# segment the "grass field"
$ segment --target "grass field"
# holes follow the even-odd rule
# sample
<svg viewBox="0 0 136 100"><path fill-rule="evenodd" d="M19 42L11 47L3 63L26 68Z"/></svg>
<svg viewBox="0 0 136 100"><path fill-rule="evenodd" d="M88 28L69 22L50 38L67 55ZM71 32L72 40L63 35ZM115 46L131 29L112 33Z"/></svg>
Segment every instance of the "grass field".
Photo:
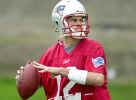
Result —
<svg viewBox="0 0 136 100"><path fill-rule="evenodd" d="M12 79L5 78L1 78L0 81L0 100L22 100L19 96L16 89L16 81ZM27 100L45 100L44 92L42 88L40 88L32 97Z"/></svg>
<svg viewBox="0 0 136 100"><path fill-rule="evenodd" d="M118 83L119 84L115 83L111 83L110 81L109 85L108 85L111 97L111 100L134 100L136 97L135 92L136 88L136 84L130 82L129 84L125 83L126 84ZM0 78L0 100L21 100L21 99L18 95L17 91L16 90L16 84L15 80L7 78ZM27 100L45 100L44 92L42 88L40 88L32 97Z"/></svg>

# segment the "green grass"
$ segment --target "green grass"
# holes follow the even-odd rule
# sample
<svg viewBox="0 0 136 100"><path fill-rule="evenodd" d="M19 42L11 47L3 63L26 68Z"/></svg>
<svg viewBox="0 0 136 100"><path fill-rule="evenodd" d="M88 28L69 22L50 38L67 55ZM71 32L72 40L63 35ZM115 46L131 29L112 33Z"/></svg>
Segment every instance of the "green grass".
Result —
<svg viewBox="0 0 136 100"><path fill-rule="evenodd" d="M124 83L120 84L121 83L117 84L117 83L112 85L108 85L109 91L111 96L111 100L135 100L136 96L136 84L131 82L129 83L122 84Z"/></svg>
<svg viewBox="0 0 136 100"><path fill-rule="evenodd" d="M16 81L15 80L7 79L8 78L4 79L2 79L4 78L0 79L0 100L22 100L18 94L17 92L16 85ZM44 92L42 88L38 89L38 90L33 96L28 99L29 100L46 100L45 97Z"/></svg>
<svg viewBox="0 0 136 100"><path fill-rule="evenodd" d="M122 83L116 84L118 83L111 83L110 81L110 84L108 86L110 92L111 98L111 100L134 100L136 97L135 92L136 88L136 84L135 84L131 82L128 84L124 83L126 84L120 84ZM12 79L6 78L0 78L0 100L21 100L21 99L18 94L16 88L16 81ZM44 92L42 88L40 88L33 96L28 99L29 100L46 100L44 94Z"/></svg>

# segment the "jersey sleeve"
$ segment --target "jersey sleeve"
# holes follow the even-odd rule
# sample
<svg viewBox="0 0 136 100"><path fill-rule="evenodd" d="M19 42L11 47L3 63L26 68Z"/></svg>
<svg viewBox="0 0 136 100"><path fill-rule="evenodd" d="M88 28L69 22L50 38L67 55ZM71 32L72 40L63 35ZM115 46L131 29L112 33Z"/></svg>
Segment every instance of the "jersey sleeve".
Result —
<svg viewBox="0 0 136 100"><path fill-rule="evenodd" d="M50 63L49 62L50 48L47 49L49 50L46 50L40 58L39 57L38 63L48 66L49 66ZM43 72L45 73L40 73L41 85L46 85L47 83L47 79L49 75L47 72Z"/></svg>
<svg viewBox="0 0 136 100"><path fill-rule="evenodd" d="M54 55L53 56L56 46L56 44L46 50L43 54L38 61L38 63L42 64L46 66L52 66L52 59ZM41 83L45 86L47 86L48 82L48 78L50 77L50 73L46 72L42 73L40 73Z"/></svg>
<svg viewBox="0 0 136 100"><path fill-rule="evenodd" d="M47 51L39 58L38 63L39 63L44 65L47 58L47 53L48 55ZM43 77L47 78L45 77L45 73L40 73L41 86L43 83ZM45 80L45 79L44 78L44 80Z"/></svg>
<svg viewBox="0 0 136 100"><path fill-rule="evenodd" d="M106 60L103 48L101 47L97 48L95 49L97 50L94 50L93 54L92 54L88 56L87 56L86 60L85 69L89 71L90 72L95 72L105 74L106 70L105 72L106 68Z"/></svg>

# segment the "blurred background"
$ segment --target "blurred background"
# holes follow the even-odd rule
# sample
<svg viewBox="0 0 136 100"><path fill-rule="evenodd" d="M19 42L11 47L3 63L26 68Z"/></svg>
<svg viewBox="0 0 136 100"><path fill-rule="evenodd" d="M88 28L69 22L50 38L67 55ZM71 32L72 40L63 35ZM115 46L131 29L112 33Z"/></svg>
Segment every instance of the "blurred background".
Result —
<svg viewBox="0 0 136 100"><path fill-rule="evenodd" d="M58 40L59 34L55 33L52 27L51 18L51 13L54 6L59 0L0 0L0 87L0 96L1 100L9 100L9 96L11 100L21 100L18 95L16 91L16 83L14 79L15 75L16 75L16 71L20 66L25 64L27 60L37 60L43 53L48 48ZM89 22L91 25L91 32L89 38L99 41L103 45L107 58L107 64L109 85L108 86L113 100L127 100L131 98L135 98L136 80L136 49L135 45L136 41L136 12L135 14L136 8L136 0L80 0L85 6L89 15ZM44 94L42 89L35 93L37 94L28 100L44 100Z"/></svg>

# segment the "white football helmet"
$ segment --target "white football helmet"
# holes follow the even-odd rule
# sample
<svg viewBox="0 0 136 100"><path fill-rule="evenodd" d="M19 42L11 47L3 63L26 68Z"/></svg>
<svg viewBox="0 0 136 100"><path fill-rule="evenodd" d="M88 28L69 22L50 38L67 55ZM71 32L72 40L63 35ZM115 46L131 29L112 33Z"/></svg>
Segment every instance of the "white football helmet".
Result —
<svg viewBox="0 0 136 100"><path fill-rule="evenodd" d="M85 9L83 5L77 0L62 0L58 2L54 8L52 14L52 18L53 26L55 27L56 31L57 31L63 34L63 36L72 36L72 38L82 39L83 38L88 37L88 34L90 30L90 25L88 23L88 14L87 14ZM79 26L81 28L80 31L75 31L77 32L72 31L73 29L72 30L73 24L72 26L70 25L69 24L66 19L70 16L83 16L83 20L82 24L74 25L75 26Z"/></svg>

